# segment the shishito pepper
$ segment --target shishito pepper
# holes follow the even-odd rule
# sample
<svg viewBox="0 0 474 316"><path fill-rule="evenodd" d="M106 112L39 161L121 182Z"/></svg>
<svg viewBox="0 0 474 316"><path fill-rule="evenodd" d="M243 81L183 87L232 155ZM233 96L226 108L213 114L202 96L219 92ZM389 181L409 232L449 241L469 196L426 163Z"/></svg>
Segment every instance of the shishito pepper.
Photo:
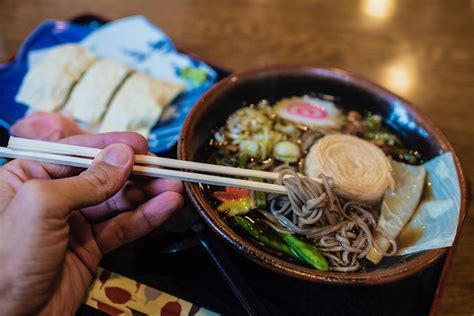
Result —
<svg viewBox="0 0 474 316"><path fill-rule="evenodd" d="M295 253L308 264L321 271L328 271L328 265L327 261L321 254L314 246L303 241L299 239L293 235L285 234L281 234L282 238Z"/></svg>
<svg viewBox="0 0 474 316"><path fill-rule="evenodd" d="M280 252L292 257L299 259L295 254L288 246L288 245L283 242L277 236L273 236L269 234L266 234L259 228L250 220L248 218L239 216L235 216L234 219L236 223L256 240L269 247Z"/></svg>
<svg viewBox="0 0 474 316"><path fill-rule="evenodd" d="M281 239L274 235L263 232L260 228L255 225L252 221L245 217L235 216L234 219L236 223L256 240L268 247L278 251L305 263L321 271L328 271L328 264L326 260L313 245L305 242L290 234L278 234L281 238Z"/></svg>

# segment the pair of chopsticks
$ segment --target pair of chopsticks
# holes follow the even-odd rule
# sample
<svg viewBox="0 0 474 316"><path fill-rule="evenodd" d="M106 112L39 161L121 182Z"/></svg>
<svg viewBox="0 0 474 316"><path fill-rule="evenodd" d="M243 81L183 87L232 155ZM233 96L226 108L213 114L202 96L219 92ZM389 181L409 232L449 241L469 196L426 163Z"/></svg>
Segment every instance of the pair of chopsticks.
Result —
<svg viewBox="0 0 474 316"><path fill-rule="evenodd" d="M281 185L205 174L175 170L163 169L164 168L170 168L197 171L207 173L220 174L252 178L259 178L273 181L277 179L279 174L272 172L238 168L158 157L145 155L135 155L135 164L132 170L133 174L190 182L222 186L228 186L279 194L287 194L286 188ZM100 153L101 149L50 142L13 137L9 138L8 148L0 147L0 157L15 159L25 159L48 163L84 168L91 166L93 159Z"/></svg>

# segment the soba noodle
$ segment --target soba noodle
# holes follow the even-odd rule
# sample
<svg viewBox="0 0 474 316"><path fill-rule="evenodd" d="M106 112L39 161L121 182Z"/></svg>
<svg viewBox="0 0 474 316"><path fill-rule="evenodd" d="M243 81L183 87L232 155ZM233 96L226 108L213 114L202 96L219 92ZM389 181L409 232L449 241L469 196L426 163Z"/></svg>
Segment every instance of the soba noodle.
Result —
<svg viewBox="0 0 474 316"><path fill-rule="evenodd" d="M385 257L396 254L397 248L396 241L375 228L378 211L361 203L376 203L380 197L368 198L365 193L369 192L372 197L377 190L361 176L367 173L362 172L350 174L346 177L354 181L353 185L344 185L329 166L321 167L314 162L322 161L310 158L311 147L334 134L348 134L375 145L383 151L382 155L414 164L420 161L417 152L403 147L398 137L383 126L381 117L369 113L364 115L353 111L345 114L332 104L306 96L280 100L279 106L272 106L265 100L239 109L228 117L225 124L214 131L214 137L210 143L212 151L210 161L221 165L277 172L281 174L276 183L286 186L289 196L271 195L255 198L248 203L247 209L230 212L233 202L219 200L222 212L228 217L238 216L247 216L258 228L260 224L270 227L268 236L272 236L271 231L276 232L277 240L281 240L279 234L296 234L307 243L311 243L326 257L331 271L356 271L365 265L361 260L366 257L369 251L374 249ZM310 115L311 102L323 107L333 122L327 126L327 116L316 122L305 124L311 119L319 119ZM389 249L384 251L376 242L374 236L376 232L386 237L391 245ZM362 155L354 155L350 152L347 164L342 163L343 170L354 168L351 157L357 157L365 161ZM311 178L298 175L303 174L315 177L321 172L333 176L335 180L320 174L321 184ZM384 194L387 184L379 181L375 185ZM367 164L371 171L376 170L373 164ZM267 249L272 250L271 245L260 244ZM330 152L336 157L344 157L336 153ZM326 146L322 148L328 150L335 147ZM300 116L306 113L303 121ZM337 188L334 181L340 184ZM353 188L364 188L357 191ZM259 242L258 237L253 240Z"/></svg>
<svg viewBox="0 0 474 316"><path fill-rule="evenodd" d="M395 240L389 238L392 247L389 253L382 250L375 242L373 235L376 225L376 221L372 213L354 201L344 201L333 192L334 183L321 173L322 185L310 178L299 176L292 168L277 168L280 173L277 183L285 186L288 191L288 196L274 195L270 196L270 212L260 211L265 217L264 222L280 233L293 233L302 235L313 242L330 263L329 269L333 271L349 272L358 270L360 266L359 259L365 258L372 246L384 256L392 256L396 253L397 249Z"/></svg>

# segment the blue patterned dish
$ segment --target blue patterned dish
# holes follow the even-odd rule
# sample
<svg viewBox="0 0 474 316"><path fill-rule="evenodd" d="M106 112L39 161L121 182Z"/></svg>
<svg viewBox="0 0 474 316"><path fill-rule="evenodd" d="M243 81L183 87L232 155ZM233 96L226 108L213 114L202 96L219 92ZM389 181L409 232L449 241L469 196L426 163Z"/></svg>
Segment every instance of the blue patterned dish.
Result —
<svg viewBox="0 0 474 316"><path fill-rule="evenodd" d="M143 17L135 16L104 24L101 20L87 19L86 23L71 22L48 20L39 25L22 44L15 58L11 61L0 65L0 126L7 129L19 119L26 115L28 107L15 101L15 96L28 69L29 65L35 62L44 50L57 45L68 43L77 43L92 51L100 56L114 59L128 64L137 69L148 73L161 79L183 83L186 87L185 91L168 107L159 123L152 130L149 137L150 151L157 153L166 151L172 148L177 142L185 117L195 103L205 91L209 89L216 81L227 74L218 69L209 66L197 58L177 51L171 40L159 29Z"/></svg>

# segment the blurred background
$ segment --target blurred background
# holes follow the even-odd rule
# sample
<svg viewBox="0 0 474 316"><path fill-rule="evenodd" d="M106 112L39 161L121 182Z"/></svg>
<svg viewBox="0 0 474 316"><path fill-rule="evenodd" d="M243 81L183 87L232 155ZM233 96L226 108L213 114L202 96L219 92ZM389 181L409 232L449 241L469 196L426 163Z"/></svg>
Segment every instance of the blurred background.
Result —
<svg viewBox="0 0 474 316"><path fill-rule="evenodd" d="M111 19L138 14L144 15L171 37L177 47L230 70L241 70L273 64L303 64L341 68L359 74L384 86L411 101L431 118L446 134L460 157L467 178L472 182L474 175L474 130L471 126L474 122L474 111L472 104L474 97L474 0L435 1L431 0L379 0L289 1L285 0L209 1L178 0L174 1L138 1L86 0L69 1L39 0L0 0L0 61L10 58L28 34L45 19L68 19L88 12ZM474 219L470 207L441 304L440 315L459 314L472 314L474 310L474 276L471 271L474 257Z"/></svg>

